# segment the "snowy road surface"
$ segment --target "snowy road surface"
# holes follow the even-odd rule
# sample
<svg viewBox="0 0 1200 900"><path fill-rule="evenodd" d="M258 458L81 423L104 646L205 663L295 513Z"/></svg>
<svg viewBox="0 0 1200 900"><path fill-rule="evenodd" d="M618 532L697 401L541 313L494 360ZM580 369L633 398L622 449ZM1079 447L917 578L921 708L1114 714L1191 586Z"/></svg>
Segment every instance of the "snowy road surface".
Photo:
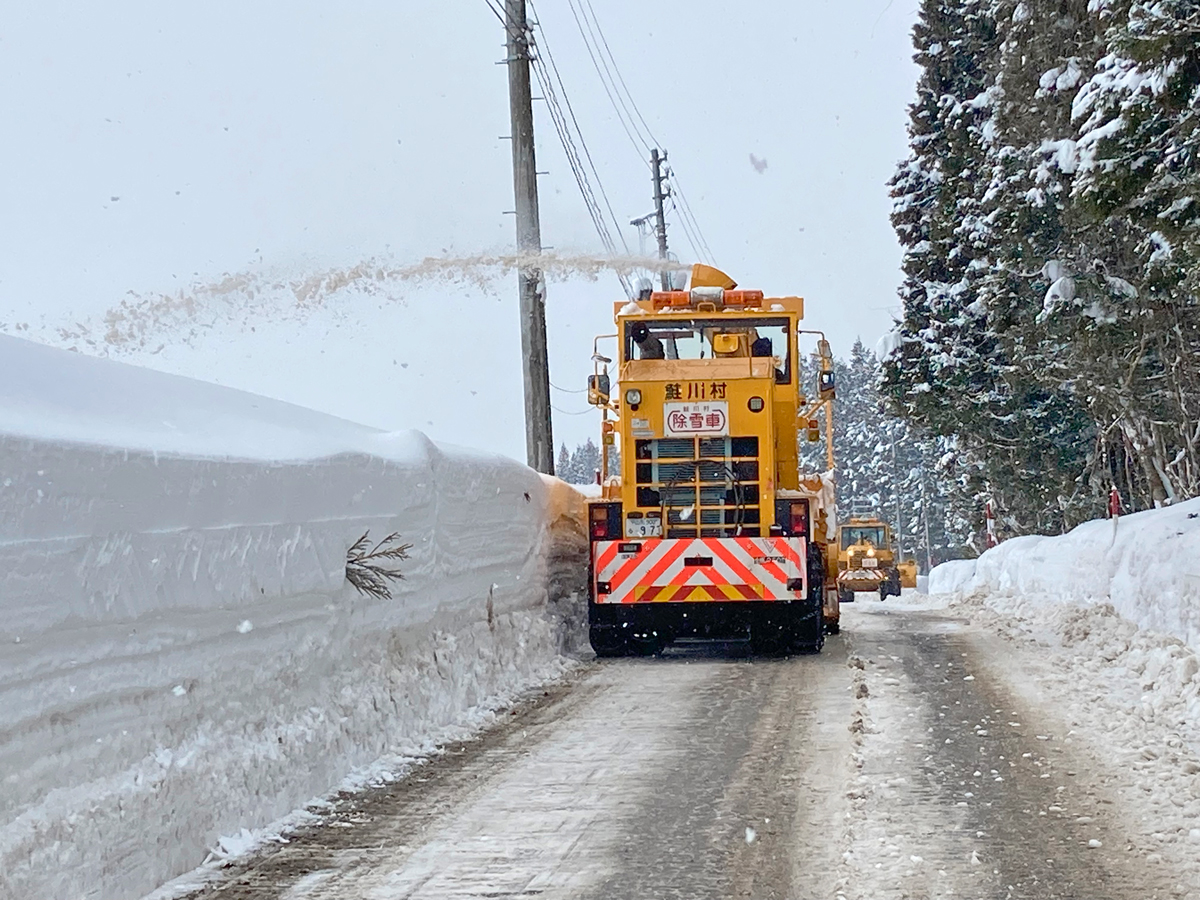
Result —
<svg viewBox="0 0 1200 900"><path fill-rule="evenodd" d="M312 826L208 876L202 888L174 892L198 900L468 898L847 898L1089 898L1200 898L1196 867L1200 833L1185 826L1200 814L1200 778L1176 770L1187 750L1176 752L1170 769L1153 768L1164 760L1143 751L1140 782L1105 743L1105 725L1053 692L1054 678L1039 668L1051 652L1028 637L1000 634L951 611L859 603L845 611L843 636L831 639L821 656L756 661L689 651L654 660L621 660L586 666L571 680L511 713L506 723L473 742L455 746L395 784L341 799Z"/></svg>

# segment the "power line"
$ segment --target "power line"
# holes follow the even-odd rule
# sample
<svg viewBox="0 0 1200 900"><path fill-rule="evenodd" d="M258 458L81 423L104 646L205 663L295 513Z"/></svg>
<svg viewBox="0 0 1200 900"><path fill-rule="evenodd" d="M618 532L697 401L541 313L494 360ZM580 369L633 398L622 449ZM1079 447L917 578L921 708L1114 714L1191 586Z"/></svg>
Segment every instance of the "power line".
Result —
<svg viewBox="0 0 1200 900"><path fill-rule="evenodd" d="M493 4L492 0L484 0L485 3L502 24L504 24L507 31L508 24L505 17L500 9Z"/></svg>
<svg viewBox="0 0 1200 900"><path fill-rule="evenodd" d="M610 86L610 81L605 75L605 68L597 58L598 49L593 48L594 38L590 37L591 29L585 25L580 13L575 4L575 0L567 0L586 49L603 87L622 127L640 158L643 149L639 145L639 138L647 153L651 148L642 137L635 137L636 128L631 117L627 124L626 118L629 114L614 95L615 84Z"/></svg>
<svg viewBox="0 0 1200 900"><path fill-rule="evenodd" d="M596 199L569 130L550 79L543 64L535 63L534 68L545 96L552 120L572 171L594 225L605 247L609 252L613 252L613 243L599 209L599 205Z"/></svg>
<svg viewBox="0 0 1200 900"><path fill-rule="evenodd" d="M674 193L678 195L681 205L681 213L688 218L699 239L701 246L710 262L714 262L715 258L692 211L683 188L672 166L668 172L674 188Z"/></svg>
<svg viewBox="0 0 1200 900"><path fill-rule="evenodd" d="M622 232L620 223L613 210L579 124L555 61L539 19L537 24L542 40L541 48L545 50L546 60L562 94L572 125L582 147L584 156L591 171L626 254L628 255L629 249ZM553 95L553 85L549 85L549 94ZM537 17L537 12L531 1L530 5ZM569 139L570 130L566 129L566 133ZM557 97L553 103L557 107ZM615 244L610 252L615 252ZM612 243L610 236L607 243ZM543 67L539 59L539 66ZM602 235L602 240L607 236Z"/></svg>
<svg viewBox="0 0 1200 900"><path fill-rule="evenodd" d="M647 152L661 146L648 125L630 91L600 24L590 0L578 0L580 9L576 9L576 0L568 1L586 48L612 106L627 135L637 150L638 140ZM714 256L693 213L676 175L672 169L668 172L680 199L680 223L686 222L685 231L689 228L695 235L695 240L689 239L697 256L703 255L711 262Z"/></svg>
<svg viewBox="0 0 1200 900"><path fill-rule="evenodd" d="M691 248L693 255L699 260L702 255L699 249L699 243L694 238L692 234L687 221L676 204L672 196L670 200L671 206L671 210L677 214L677 221L683 231L688 244Z"/></svg>
<svg viewBox="0 0 1200 900"><path fill-rule="evenodd" d="M654 135L640 111L626 83L613 55L590 0L583 0L587 7L605 51L610 61L621 87L652 146L657 147L663 146Z"/></svg>
<svg viewBox="0 0 1200 900"><path fill-rule="evenodd" d="M698 245L704 256L711 262L715 261L715 257L687 201L686 196L680 188L676 180L674 186L680 202L679 210L686 221L690 223L691 230L695 233Z"/></svg>
<svg viewBox="0 0 1200 900"><path fill-rule="evenodd" d="M698 222L693 214L685 193L676 173L671 167L668 172L674 188L673 194L677 195L679 200L679 211L681 216L687 220L691 228L697 237L700 249L704 251L711 261L713 255L701 230Z"/></svg>
<svg viewBox="0 0 1200 900"><path fill-rule="evenodd" d="M575 179L597 232L607 252L611 255L616 256L616 247L594 194L576 148L569 128L558 102L553 83L540 59L534 59L533 64L544 93L549 111ZM632 287L624 274L617 274L627 295L632 295Z"/></svg>
<svg viewBox="0 0 1200 900"><path fill-rule="evenodd" d="M616 256L616 243L609 228L610 220L627 255L630 251L620 221L616 216L578 121L534 6L530 0L540 38L540 53L531 53L531 63L540 83L557 133L594 226L607 252ZM660 146L632 96L590 0L568 0L568 4L593 67L622 128L642 163L651 167L644 154ZM667 173L680 203L672 202L672 208L694 255L711 262L715 259L672 166ZM508 27L506 19L492 0L484 0L490 10ZM617 275L627 293L632 295L632 289L626 276ZM528 40L533 50L532 34Z"/></svg>

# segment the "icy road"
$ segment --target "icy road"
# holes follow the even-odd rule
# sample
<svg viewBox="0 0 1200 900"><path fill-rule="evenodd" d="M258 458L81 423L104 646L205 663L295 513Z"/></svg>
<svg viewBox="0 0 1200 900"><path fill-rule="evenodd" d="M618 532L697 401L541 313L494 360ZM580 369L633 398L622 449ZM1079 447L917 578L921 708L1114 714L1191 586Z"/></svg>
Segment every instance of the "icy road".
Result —
<svg viewBox="0 0 1200 900"><path fill-rule="evenodd" d="M400 782L340 800L311 826L209 875L204 886L177 895L201 900L467 898L847 898L1074 898L1200 898L1194 858L1199 854L1200 778L1188 775L1188 753L1150 727L1133 757L1116 753L1105 741L1129 723L1098 700L1088 707L1055 695L1072 677L1068 652L1052 651L1034 637L978 626L957 612L860 602L845 610L843 635L831 639L822 655L782 660L751 660L687 648L658 659L592 663L507 715L505 722L474 741L451 747Z"/></svg>

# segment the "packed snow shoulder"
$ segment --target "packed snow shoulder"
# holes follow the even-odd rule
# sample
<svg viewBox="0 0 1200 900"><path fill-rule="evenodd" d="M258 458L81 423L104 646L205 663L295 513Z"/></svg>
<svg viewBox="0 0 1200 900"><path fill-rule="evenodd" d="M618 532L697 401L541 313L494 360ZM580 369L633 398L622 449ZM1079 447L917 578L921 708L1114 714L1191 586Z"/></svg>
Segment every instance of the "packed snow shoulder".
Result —
<svg viewBox="0 0 1200 900"><path fill-rule="evenodd" d="M563 562L549 550L551 517L565 534L563 490L507 458L434 444L418 432L390 434L266 398L0 336L0 723L0 897L137 897L204 860L221 838L277 819L383 755L419 751L431 735L471 718L562 668L563 617L548 615L548 557ZM389 600L360 595L345 581L346 550L368 530L375 540L397 531L412 548ZM571 587L559 574L555 597Z"/></svg>
<svg viewBox="0 0 1200 900"><path fill-rule="evenodd" d="M1018 597L1033 604L1070 603L1080 605L1110 603L1116 612L1142 629L1171 635L1200 652L1200 498L1164 508L1084 523L1065 535L1015 537L986 552L976 561L954 561L934 568L930 575L929 593L950 593L982 590L992 595Z"/></svg>

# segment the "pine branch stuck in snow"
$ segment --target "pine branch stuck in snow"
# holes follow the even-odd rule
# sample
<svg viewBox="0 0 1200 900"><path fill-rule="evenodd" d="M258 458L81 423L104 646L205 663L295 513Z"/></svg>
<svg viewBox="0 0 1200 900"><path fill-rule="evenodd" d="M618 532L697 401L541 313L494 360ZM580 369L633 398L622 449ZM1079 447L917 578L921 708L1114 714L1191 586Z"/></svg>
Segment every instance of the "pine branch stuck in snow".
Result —
<svg viewBox="0 0 1200 900"><path fill-rule="evenodd" d="M397 544L400 538L399 532L391 533L372 547L368 530L347 550L346 578L359 592L380 599L391 599L391 589L388 582L402 580L404 576L399 569L387 566L384 561L410 559L409 552L413 544Z"/></svg>

